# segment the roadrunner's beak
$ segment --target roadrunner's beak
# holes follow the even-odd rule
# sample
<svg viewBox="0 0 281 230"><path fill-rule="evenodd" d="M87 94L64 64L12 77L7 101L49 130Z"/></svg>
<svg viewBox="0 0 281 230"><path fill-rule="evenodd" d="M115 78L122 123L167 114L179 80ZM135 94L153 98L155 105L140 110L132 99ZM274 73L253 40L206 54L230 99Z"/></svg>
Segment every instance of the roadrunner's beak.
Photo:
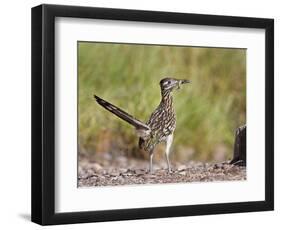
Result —
<svg viewBox="0 0 281 230"><path fill-rule="evenodd" d="M190 83L192 82L189 80L184 79L182 80L178 80L178 89L180 89L180 85Z"/></svg>
<svg viewBox="0 0 281 230"><path fill-rule="evenodd" d="M180 84L192 83L191 82L190 80L183 79L185 80L179 80L180 82Z"/></svg>

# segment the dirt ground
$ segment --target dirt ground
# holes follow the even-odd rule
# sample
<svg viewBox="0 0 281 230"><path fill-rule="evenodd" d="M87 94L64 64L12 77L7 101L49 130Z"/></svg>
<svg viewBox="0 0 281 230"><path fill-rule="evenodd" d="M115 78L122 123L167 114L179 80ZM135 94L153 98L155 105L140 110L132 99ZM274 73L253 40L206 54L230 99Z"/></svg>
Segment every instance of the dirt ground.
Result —
<svg viewBox="0 0 281 230"><path fill-rule="evenodd" d="M172 162L172 173L168 173L166 167L166 162L162 161L158 162L157 160L153 165L154 170L151 175L148 171L148 161L143 160L129 159L125 157L119 157L115 159L93 159L83 156L79 156L78 179L78 187L107 186L141 184L177 183L184 182L197 182L220 181L246 180L246 167L237 166L226 163L210 163L190 162L183 164Z"/></svg>

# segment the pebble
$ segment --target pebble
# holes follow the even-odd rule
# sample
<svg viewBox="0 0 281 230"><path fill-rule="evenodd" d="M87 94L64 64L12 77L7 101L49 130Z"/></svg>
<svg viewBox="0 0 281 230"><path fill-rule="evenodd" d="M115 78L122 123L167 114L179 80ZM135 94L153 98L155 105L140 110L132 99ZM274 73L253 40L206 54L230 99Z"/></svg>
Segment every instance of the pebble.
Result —
<svg viewBox="0 0 281 230"><path fill-rule="evenodd" d="M120 172L114 171L115 172L111 172L110 175L115 176L119 176L120 174Z"/></svg>
<svg viewBox="0 0 281 230"><path fill-rule="evenodd" d="M146 174L146 170L142 169L138 169L134 170L135 174L137 174L141 175Z"/></svg>
<svg viewBox="0 0 281 230"><path fill-rule="evenodd" d="M129 170L125 168L120 168L119 170L120 174L121 172L122 174L127 172Z"/></svg>
<svg viewBox="0 0 281 230"><path fill-rule="evenodd" d="M157 170L156 173L158 175L165 175L167 172L167 170L163 169L159 169L161 170Z"/></svg>
<svg viewBox="0 0 281 230"><path fill-rule="evenodd" d="M184 171L180 171L178 174L182 175L186 175L186 172Z"/></svg>
<svg viewBox="0 0 281 230"><path fill-rule="evenodd" d="M149 179L156 178L156 175L152 174L146 174L142 176L144 177L142 178Z"/></svg>
<svg viewBox="0 0 281 230"><path fill-rule="evenodd" d="M185 165L181 165L176 169L179 171L181 171L186 170L186 166Z"/></svg>
<svg viewBox="0 0 281 230"><path fill-rule="evenodd" d="M91 165L92 169L96 172L98 172L104 168L99 164L97 163L92 163Z"/></svg>

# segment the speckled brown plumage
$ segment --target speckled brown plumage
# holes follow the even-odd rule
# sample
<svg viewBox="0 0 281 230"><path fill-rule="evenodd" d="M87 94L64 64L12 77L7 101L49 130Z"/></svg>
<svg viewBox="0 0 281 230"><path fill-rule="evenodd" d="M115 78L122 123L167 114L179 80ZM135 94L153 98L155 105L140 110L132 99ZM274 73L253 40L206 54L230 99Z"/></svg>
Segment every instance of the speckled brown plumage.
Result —
<svg viewBox="0 0 281 230"><path fill-rule="evenodd" d="M102 99L95 95L95 98L98 103L106 109L135 127L139 136L139 147L147 151L150 155L150 172L152 172L152 165L153 151L157 144L164 142L166 143L166 157L169 173L171 170L169 159L170 148L173 140L173 134L176 127L176 116L175 111L173 107L173 100L172 91L175 89L179 89L181 84L189 83L189 80L182 80L171 78L165 78L160 81L161 95L161 102L155 110L151 115L147 123L144 123L135 118L121 109Z"/></svg>
<svg viewBox="0 0 281 230"><path fill-rule="evenodd" d="M176 116L175 111L173 107L173 99L172 95L168 92L164 95L162 95L162 99L159 105L156 109L151 115L147 123L146 123L150 128L151 131L150 138L147 139L140 137L139 142L139 147L149 152L153 150L157 144L166 141L166 138L173 133L176 127Z"/></svg>

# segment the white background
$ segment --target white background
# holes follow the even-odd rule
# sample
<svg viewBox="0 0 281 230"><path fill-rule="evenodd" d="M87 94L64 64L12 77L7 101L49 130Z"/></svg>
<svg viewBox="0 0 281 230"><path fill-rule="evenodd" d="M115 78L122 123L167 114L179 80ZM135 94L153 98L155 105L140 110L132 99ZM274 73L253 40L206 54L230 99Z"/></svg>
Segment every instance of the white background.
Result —
<svg viewBox="0 0 281 230"><path fill-rule="evenodd" d="M1 148L1 171L0 225L2 229L18 228L23 229L39 229L37 225L29 222L30 210L30 188L31 184L30 177L30 95L30 8L42 2L39 1L3 1L1 5L1 34L0 38L1 76L0 92L1 108L0 118ZM93 2L89 1L58 1L48 1L48 3L66 4L139 9L171 11L230 15L260 17L275 17L275 63L279 63L281 50L280 43L280 8L277 1L249 1L237 0L232 2L215 0L209 1L176 1L131 1L97 0ZM207 216L201 217L186 217L162 219L104 223L76 225L67 226L68 229L131 229L156 228L169 229L174 228L205 229L235 229L239 226L250 229L259 228L263 229L273 227L280 223L281 213L281 202L280 198L281 182L280 177L281 167L275 167L275 194L275 200L276 211L270 212L249 213ZM281 117L280 93L276 90L280 87L280 67L276 64L275 71L275 117ZM281 138L281 125L280 118L275 120L275 165L279 166L281 145L277 140ZM66 226L56 226L55 229L62 229Z"/></svg>

